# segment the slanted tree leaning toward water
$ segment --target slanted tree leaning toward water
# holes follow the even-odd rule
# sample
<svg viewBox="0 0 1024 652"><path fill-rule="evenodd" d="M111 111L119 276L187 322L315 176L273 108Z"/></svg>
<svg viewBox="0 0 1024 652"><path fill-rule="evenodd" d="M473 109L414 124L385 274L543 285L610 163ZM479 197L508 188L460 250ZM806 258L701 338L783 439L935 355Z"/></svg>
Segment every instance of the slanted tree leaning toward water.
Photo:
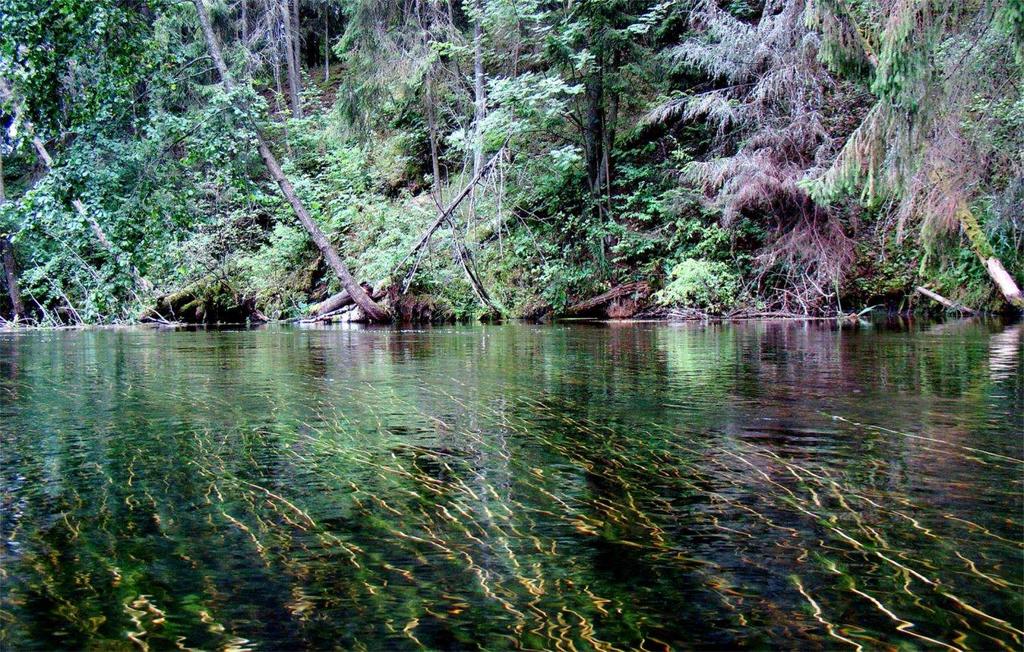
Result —
<svg viewBox="0 0 1024 652"><path fill-rule="evenodd" d="M310 215L288 179L283 172L266 139L250 113L249 118L252 122L260 155L268 171L281 190L302 225L340 280L343 286L355 302L364 312L367 318L375 322L390 322L390 314L371 299L367 293L354 278L326 236ZM217 70L226 91L231 92L234 88L233 79L225 63L211 25L208 13L202 0L193 0L209 54Z"/></svg>

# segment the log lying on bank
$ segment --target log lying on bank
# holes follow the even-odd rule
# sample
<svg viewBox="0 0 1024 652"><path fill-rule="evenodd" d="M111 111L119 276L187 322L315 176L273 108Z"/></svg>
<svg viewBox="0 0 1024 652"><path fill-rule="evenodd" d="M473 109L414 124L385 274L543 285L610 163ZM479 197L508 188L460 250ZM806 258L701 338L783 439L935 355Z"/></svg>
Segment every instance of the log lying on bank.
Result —
<svg viewBox="0 0 1024 652"><path fill-rule="evenodd" d="M944 297L924 287L919 286L915 288L917 292L928 298L937 302L949 309L969 314L975 314L976 311Z"/></svg>
<svg viewBox="0 0 1024 652"><path fill-rule="evenodd" d="M598 296L577 303L567 308L564 312L564 316L577 316L589 314L608 305L605 311L607 316L617 318L623 318L630 317L638 311L640 302L650 294L650 285L644 281L639 281L620 285Z"/></svg>
<svg viewBox="0 0 1024 652"><path fill-rule="evenodd" d="M356 302L346 289L341 291L314 305L309 309L309 313L312 318L324 317ZM365 292L375 301L381 300L387 294L383 289L373 290L369 285L364 283L362 286Z"/></svg>
<svg viewBox="0 0 1024 652"><path fill-rule="evenodd" d="M366 290L375 301L387 298L396 321L405 324L416 324L435 323L451 321L454 317L451 311L445 308L431 295L417 295L405 294L399 295L396 288L371 290L367 285ZM311 307L309 311L310 316L300 321L307 323L334 321L345 322L367 322L365 316L346 293L342 291Z"/></svg>
<svg viewBox="0 0 1024 652"><path fill-rule="evenodd" d="M186 288L157 298L154 305L144 311L139 317L141 322L200 324L236 324L267 321L266 317L256 309L254 298L239 295L227 283L220 280L211 281L205 279L194 283Z"/></svg>

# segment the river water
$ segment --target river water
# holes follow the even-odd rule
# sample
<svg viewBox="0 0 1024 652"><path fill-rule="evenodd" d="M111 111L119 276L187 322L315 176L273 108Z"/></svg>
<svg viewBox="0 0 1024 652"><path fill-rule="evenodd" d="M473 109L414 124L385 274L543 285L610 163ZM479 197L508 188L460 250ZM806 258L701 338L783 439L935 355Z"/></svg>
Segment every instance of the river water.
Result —
<svg viewBox="0 0 1024 652"><path fill-rule="evenodd" d="M179 332L120 330L0 333L1 649L493 649L892 648L1021 650L1024 639L1024 377L1021 325L969 322L841 327L821 322L666 325L655 324L454 326L419 330L338 328Z"/></svg>

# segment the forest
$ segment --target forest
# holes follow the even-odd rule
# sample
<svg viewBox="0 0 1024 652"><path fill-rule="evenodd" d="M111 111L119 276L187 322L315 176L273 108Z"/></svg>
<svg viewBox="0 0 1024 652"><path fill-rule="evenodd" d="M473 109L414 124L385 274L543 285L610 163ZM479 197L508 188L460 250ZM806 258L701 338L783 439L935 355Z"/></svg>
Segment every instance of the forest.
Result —
<svg viewBox="0 0 1024 652"><path fill-rule="evenodd" d="M56 326L139 322L249 322L303 319L399 322L548 317L680 318L848 315L870 310L1013 312L1024 305L1017 283L1024 279L1024 2L1016 0L235 0L0 0L0 244L4 269L0 324Z"/></svg>

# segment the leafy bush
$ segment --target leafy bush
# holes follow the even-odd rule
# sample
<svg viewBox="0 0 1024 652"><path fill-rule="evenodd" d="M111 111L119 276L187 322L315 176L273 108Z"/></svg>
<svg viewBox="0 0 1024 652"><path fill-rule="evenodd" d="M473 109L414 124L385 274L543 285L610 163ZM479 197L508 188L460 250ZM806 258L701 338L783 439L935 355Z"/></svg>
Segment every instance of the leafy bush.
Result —
<svg viewBox="0 0 1024 652"><path fill-rule="evenodd" d="M724 263L686 258L671 269L668 284L654 296L657 302L665 306L673 306L678 305L703 309L712 312L722 312L735 305L740 291L740 277Z"/></svg>

